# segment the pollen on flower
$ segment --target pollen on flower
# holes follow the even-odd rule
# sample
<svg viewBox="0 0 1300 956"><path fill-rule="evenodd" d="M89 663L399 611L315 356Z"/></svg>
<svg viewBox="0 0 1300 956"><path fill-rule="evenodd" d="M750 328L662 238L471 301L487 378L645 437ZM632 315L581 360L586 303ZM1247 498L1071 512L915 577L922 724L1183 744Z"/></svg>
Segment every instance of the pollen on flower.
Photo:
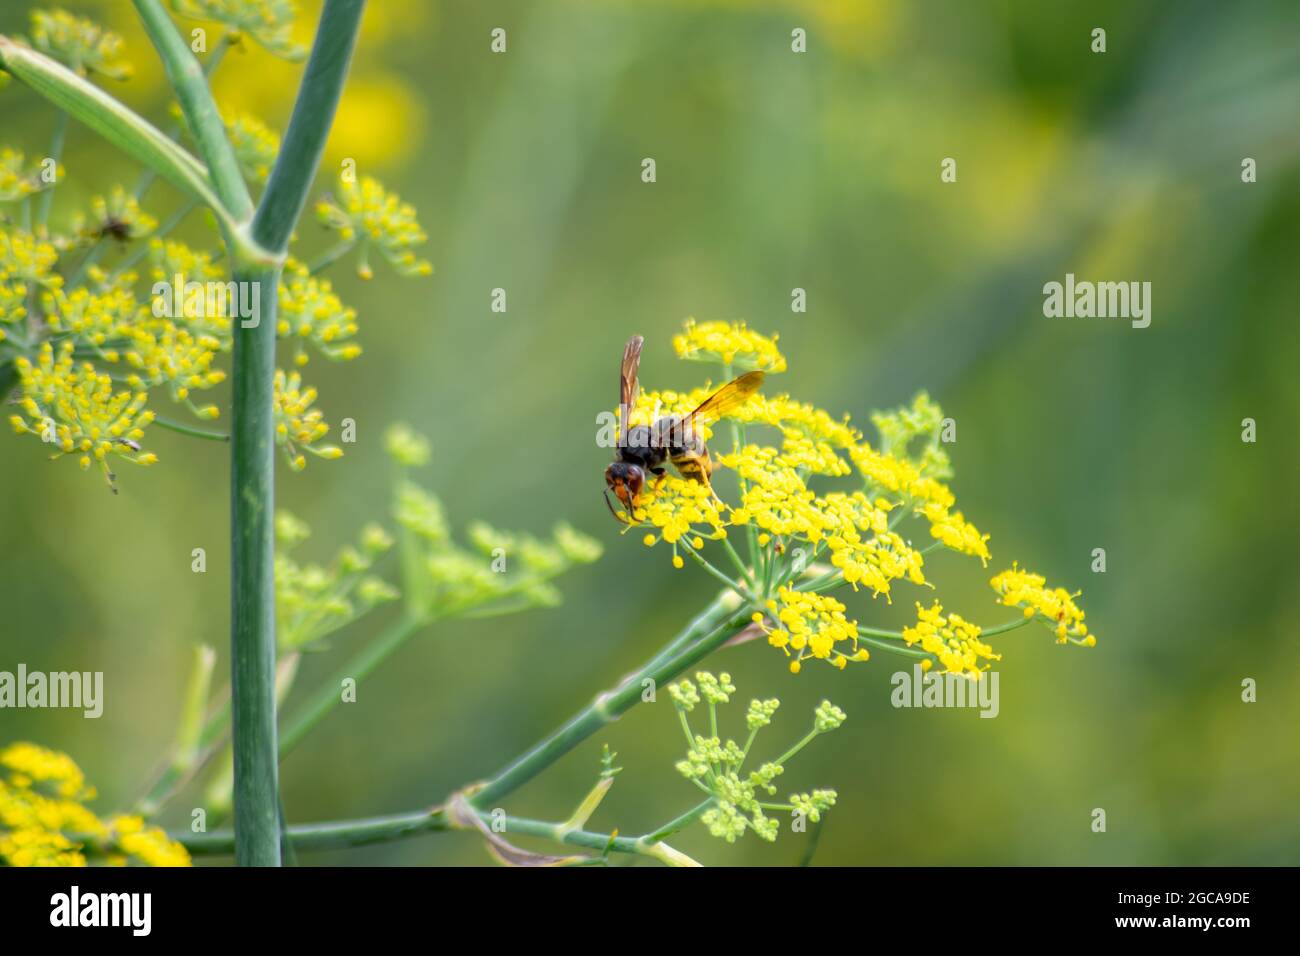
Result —
<svg viewBox="0 0 1300 956"><path fill-rule="evenodd" d="M922 391L911 404L870 416L878 434L874 447L848 419L782 395L753 394L718 420L698 424L697 436L708 443L713 470L711 484L671 473L646 482L629 517L632 525L647 529L646 544L662 541L688 548L715 578L724 578L740 599L768 611L753 617L770 645L785 653L795 674L808 659L823 660L840 670L872 658L865 644L915 658L914 644L926 653L919 663L975 678L998 656L983 640L980 627L934 604L918 610L918 621L905 632L860 629L843 604L827 592L844 584L888 601L902 584L932 588L924 558L938 546L989 563L988 537L966 518L947 483L953 471L942 441L946 420L939 407ZM786 367L774 343L740 325L689 323L673 343L680 356L748 367ZM1092 640L1068 592L1047 589L1039 577L1006 571L993 580L1003 602L1051 625L1060 639L1091 646ZM685 391L643 389L621 428L690 413L716 390L710 382ZM721 542L720 570L702 554L703 543ZM831 490L821 486L825 478L850 480ZM736 549L749 548L748 560Z"/></svg>
<svg viewBox="0 0 1300 956"><path fill-rule="evenodd" d="M32 435L49 446L54 457L77 454L83 468L88 468L92 457L101 463L105 476L113 482L106 458L111 455L142 464L153 461L141 461L139 442L144 436L144 430L153 420L153 413L145 409L147 394L118 388L108 375L98 372L90 362L74 362L72 341L65 340L56 352L48 341L42 344L35 362L22 358L15 362L22 396L19 406L25 414L11 416L10 421L15 433Z"/></svg>
<svg viewBox="0 0 1300 956"><path fill-rule="evenodd" d="M673 347L680 358L698 361L714 362L742 369L759 369L772 372L785 371L786 361L777 348L777 336L764 336L751 330L742 322L731 323L720 321L697 323L693 318L687 320L684 330L673 338Z"/></svg>
<svg viewBox="0 0 1300 956"><path fill-rule="evenodd" d="M988 665L982 662L1001 660L1001 655L994 653L991 647L980 640L981 628L955 614L945 615L940 604L936 601L928 609L917 603L917 624L903 630L903 639L908 646L917 644L941 663L945 672L969 677L978 680Z"/></svg>
<svg viewBox="0 0 1300 956"><path fill-rule="evenodd" d="M779 627L769 627L761 621L760 626L769 637L769 642L793 658L791 671L798 674L798 664L809 658L826 660L842 668L838 661L856 657L858 649L858 625L845 615L846 606L829 595L800 591L787 587L781 587L773 604L773 615ZM840 643L852 648L847 654L836 649Z"/></svg>
<svg viewBox="0 0 1300 956"><path fill-rule="evenodd" d="M23 199L53 185L64 178L64 167L57 165L53 168L54 182L48 183L42 178L40 167L24 169L24 153L6 147L0 150L0 202L11 202Z"/></svg>
<svg viewBox="0 0 1300 956"><path fill-rule="evenodd" d="M295 360L300 366L308 361L303 343L310 342L326 357L336 361L350 360L360 354L361 348L350 340L357 332L356 311L341 302L328 280L313 277L305 265L290 257L285 265L279 288L279 317L276 335L295 341Z"/></svg>
<svg viewBox="0 0 1300 956"><path fill-rule="evenodd" d="M299 373L276 370L273 382L273 409L277 444L284 448L290 468L298 472L306 466L304 451L326 459L339 457L342 453L334 446L317 447L316 443L328 433L330 427L324 420L323 412L313 406L318 395L314 387L304 387Z"/></svg>
<svg viewBox="0 0 1300 956"><path fill-rule="evenodd" d="M147 825L139 816L123 816L101 819L85 805L97 797L74 761L65 754L22 741L0 749L0 865L21 866L87 866L90 859L154 866L190 866L190 858L185 848L170 840L160 828Z"/></svg>
<svg viewBox="0 0 1300 956"><path fill-rule="evenodd" d="M999 602L1005 606L1022 608L1027 619L1039 614L1046 625L1054 631L1058 643L1073 643L1085 646L1095 646L1096 641L1084 622L1085 614L1074 602L1079 593L1072 594L1061 587L1048 588L1044 576L1021 570L1014 562L1012 568L999 573L989 583L998 595Z"/></svg>
<svg viewBox="0 0 1300 956"><path fill-rule="evenodd" d="M317 218L322 224L336 232L344 243L351 243L360 246L358 272L365 278L370 278L367 254L371 247L377 248L399 275L424 276L432 273L432 265L416 256L413 248L425 243L428 237L417 220L414 207L388 191L373 177L366 176L359 178L341 175L337 183L338 197L322 199L316 206Z"/></svg>
<svg viewBox="0 0 1300 956"><path fill-rule="evenodd" d="M28 317L27 304L29 290L37 287L54 289L60 287L63 281L54 271L58 258L57 249L50 243L36 238L29 233L0 225L0 332L3 325L17 323Z"/></svg>

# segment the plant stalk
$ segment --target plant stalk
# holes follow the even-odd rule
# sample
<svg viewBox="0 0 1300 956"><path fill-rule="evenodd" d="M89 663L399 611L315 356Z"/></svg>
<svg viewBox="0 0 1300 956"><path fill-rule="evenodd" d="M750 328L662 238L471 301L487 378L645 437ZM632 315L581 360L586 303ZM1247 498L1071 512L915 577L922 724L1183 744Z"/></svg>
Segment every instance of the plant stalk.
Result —
<svg viewBox="0 0 1300 956"><path fill-rule="evenodd" d="M278 865L281 861L280 802L278 788L278 752L275 696L274 483L274 429L273 388L280 265L237 268L236 281L255 284L261 307L257 326L235 328L233 365L232 506L232 731L234 749L236 865ZM358 31L364 0L326 0L283 144L251 226L254 245L281 260L316 173L339 100ZM191 123L212 122L212 117L194 116Z"/></svg>

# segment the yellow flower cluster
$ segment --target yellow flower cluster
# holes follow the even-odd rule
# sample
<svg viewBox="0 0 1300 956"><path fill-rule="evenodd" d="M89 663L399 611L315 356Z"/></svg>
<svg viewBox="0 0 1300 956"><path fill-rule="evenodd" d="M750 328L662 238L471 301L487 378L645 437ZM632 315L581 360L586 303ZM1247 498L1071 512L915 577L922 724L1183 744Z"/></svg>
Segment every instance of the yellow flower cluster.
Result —
<svg viewBox="0 0 1300 956"><path fill-rule="evenodd" d="M72 341L66 340L60 345L57 355L49 342L42 343L36 363L22 356L16 363L23 395L18 404L26 415L14 414L9 421L17 434L31 434L50 445L55 456L77 454L82 468L87 470L93 460L99 462L111 486L114 477L107 463L108 456L115 455L137 464L148 465L157 461L155 454L141 452L139 444L145 429L153 420L153 413L145 409L147 394L129 389L115 390L111 377L98 371L88 362L74 362Z"/></svg>
<svg viewBox="0 0 1300 956"><path fill-rule="evenodd" d="M317 442L328 433L329 427L319 409L313 408L318 393L314 387L303 387L299 373L277 370L273 382L273 406L276 442L284 448L289 466L297 472L307 465L303 450L323 459L334 459L342 456L342 450L336 446L317 446Z"/></svg>
<svg viewBox="0 0 1300 956"><path fill-rule="evenodd" d="M478 521L469 527L469 547L462 546L453 536L441 500L405 476L397 484L394 517L398 526L407 613L423 619L470 612L492 614L513 608L556 605L561 593L549 582L576 565L596 561L603 550L598 542L565 524L556 525L549 540L524 533L502 531ZM426 463L430 452L428 440L402 423L391 426L384 437L388 452L402 471Z"/></svg>
<svg viewBox="0 0 1300 956"><path fill-rule="evenodd" d="M92 197L90 214L79 213L74 220L74 229L85 241L95 241L106 237L125 242L151 234L157 227L157 220L142 209L137 199L119 185L114 187L108 196L97 195Z"/></svg>
<svg viewBox="0 0 1300 956"><path fill-rule="evenodd" d="M271 128L249 113L238 112L225 121L226 130L238 163L245 176L254 183L264 184L269 177L280 147L279 137Z"/></svg>
<svg viewBox="0 0 1300 956"><path fill-rule="evenodd" d="M246 179L255 184L264 184L268 179L279 151L280 141L278 134L254 115L243 111L227 111L224 107L221 111L225 131L241 171ZM188 122L181 107L176 103L171 110L174 119L185 126L188 133Z"/></svg>
<svg viewBox="0 0 1300 956"><path fill-rule="evenodd" d="M83 75L96 74L115 80L124 80L132 74L132 67L122 59L124 44L120 36L104 29L91 20L75 16L62 10L34 10L31 15L32 44L38 50Z"/></svg>
<svg viewBox="0 0 1300 956"><path fill-rule="evenodd" d="M171 6L178 15L200 20L219 22L227 28L232 42L238 42L241 36L246 34L272 54L293 61L302 59L307 51L293 40L293 23L296 13L296 6L293 0L171 0Z"/></svg>
<svg viewBox="0 0 1300 956"><path fill-rule="evenodd" d="M399 274L409 276L430 274L433 268L428 262L417 258L412 247L426 243L428 237L417 221L414 207L388 191L373 177L366 176L357 181L356 177L341 174L337 185L338 199L323 199L316 206L319 221L337 232L345 243L358 242L361 248L358 272L363 278L371 278L373 274L368 263L368 249L376 246Z"/></svg>
<svg viewBox="0 0 1300 956"><path fill-rule="evenodd" d="M684 331L673 338L673 346L680 359L714 362L744 370L760 369L772 372L783 372L786 368L786 360L776 346L777 336L768 337L749 330L743 322L733 323L718 321L698 323L693 318L687 320Z"/></svg>
<svg viewBox="0 0 1300 956"><path fill-rule="evenodd" d="M427 239L413 207L372 178L357 179L345 165L333 196L319 204L320 219L335 231L335 246L305 261L288 258L275 293L251 304L222 255L171 238L197 207L182 203L161 223L140 203L143 191L114 186L62 217L48 195L22 215L0 215L0 388L22 408L10 418L19 434L36 433L60 450L70 442L85 466L113 454L148 463L132 435L153 418L147 413L119 436L94 437L119 404L124 414L162 393L201 419L219 418L219 406L199 401L198 393L224 381L221 356L233 350L236 319L253 319L252 306L269 319L292 357L279 359L284 368L306 365L311 351L340 362L360 356L357 315L319 273L349 251L357 254L359 272L368 278L375 250L403 275L428 275L433 268L415 252ZM224 50L259 44L280 57L299 60L306 50L294 40L298 5L292 0L168 0L171 13L208 22L205 72L217 68ZM87 77L126 76L121 38L88 20L56 10L32 15L31 44ZM308 452L327 459L341 456L339 448L319 444L328 429L314 391L282 372L276 392L277 439L294 469L303 467ZM231 109L222 111L225 131L244 178L254 185L268 180L281 144L277 133L245 108L266 101L261 89L257 96L231 94ZM0 202L30 202L32 195L62 182L63 172L17 150L0 146ZM222 439L229 436L159 417L158 425L200 438ZM61 421L60 410L72 415L78 404L94 406L91 420ZM68 392L58 410L30 388ZM262 60L258 68L242 71L266 84L265 70L293 71ZM371 116L364 116L370 151L376 147ZM352 142L345 153L358 162L360 144ZM252 82L236 75L234 92Z"/></svg>
<svg viewBox="0 0 1300 956"><path fill-rule="evenodd" d="M160 828L147 826L139 816L121 815L103 821L83 804L95 798L94 789L87 787L81 770L69 756L31 743L14 743L0 750L0 865L21 866L85 866L89 856L117 866L133 863L149 866L190 866L190 856L182 846L170 840Z"/></svg>
<svg viewBox="0 0 1300 956"><path fill-rule="evenodd" d="M28 170L24 168L25 157L23 153L9 148L0 149L0 202L11 202L23 199L54 184L44 182L38 170ZM55 181L62 180L64 171L63 166L55 165L54 170Z"/></svg>
<svg viewBox="0 0 1300 956"><path fill-rule="evenodd" d="M985 565L991 556L986 544L989 536L981 533L963 517L962 513L951 511L956 500L949 488L936 478L925 474L917 462L873 449L863 442L848 451L855 465L875 492L901 498L900 504L929 520L931 536L957 552L979 557Z"/></svg>
<svg viewBox="0 0 1300 956"><path fill-rule="evenodd" d="M194 332L167 319L150 318L132 325L127 331L128 341L120 354L134 371L127 381L132 387L145 389L167 384L174 401L186 403L200 418L213 419L220 415L216 405L197 406L189 399L192 391L210 388L225 380L225 370L211 368L212 362L221 348L221 342L213 336ZM114 362L119 357L117 352L107 351L103 354L107 361Z"/></svg>
<svg viewBox="0 0 1300 956"><path fill-rule="evenodd" d="M858 646L858 624L846 617L846 606L829 595L797 590L784 586L779 589L776 598L766 601L768 614L776 623L777 627L768 627L765 614L755 611L754 620L767 633L769 644L780 649L790 658L790 671L796 674L800 672L803 660L810 658L826 660L839 669L845 668L849 660L864 661L869 660L869 651ZM839 649L838 644L849 645Z"/></svg>
<svg viewBox="0 0 1300 956"><path fill-rule="evenodd" d="M294 360L299 366L307 364L308 356L303 347L303 342L310 341L327 357L336 360L351 360L361 354L361 347L350 340L357 332L356 311L342 304L328 280L313 277L305 265L291 258L286 263L279 288L279 314L277 333L281 338L294 339L298 345Z"/></svg>
<svg viewBox="0 0 1300 956"><path fill-rule="evenodd" d="M980 640L981 628L956 614L945 615L941 605L936 601L929 609L917 603L917 624L903 629L903 639L908 647L919 643L921 648L932 655L943 667L945 672L967 676L977 680L986 666L980 662L1001 660L1001 655L994 653L991 647ZM922 661L923 669L929 670L931 660Z"/></svg>
<svg viewBox="0 0 1300 956"><path fill-rule="evenodd" d="M929 588L924 556L939 547L989 561L988 537L964 518L947 483L952 470L941 440L945 420L937 404L922 392L910 406L872 415L880 443L874 448L848 420L784 395L752 395L722 421L699 427L700 438L722 446L714 436L731 432L730 450L711 449L715 484L724 488L722 497L712 486L672 474L649 478L637 498L629 526L646 528L645 544L669 543L675 567L685 566L678 547L758 608L766 607L779 624L768 639L792 656L795 671L804 659L824 659L839 667L866 658L866 648L859 648L857 626L838 601L824 593L843 584L890 600L899 581ZM929 660L956 672L978 672L978 660L994 659L974 625L931 609L905 639L901 633L873 631L866 643L895 640L894 650L919 641ZM773 338L762 337L743 325L689 323L674 344L679 355L733 365L786 368ZM689 414L713 392L711 385L683 392L644 390L629 415L629 424L649 424L664 416ZM1032 589L1032 579L998 577L1016 586L999 590L1065 624L1070 637L1087 636L1066 593ZM852 478L855 474L860 487L822 490L820 480ZM715 564L702 552L707 541L721 542L724 553ZM914 543L909 528L928 529L931 544ZM732 537L748 547L748 560L741 557Z"/></svg>
<svg viewBox="0 0 1300 956"><path fill-rule="evenodd" d="M34 286L57 288L62 285L62 278L53 272L59 255L52 244L37 239L29 233L19 229L7 229L0 225L0 324L11 324L23 321L27 316L27 301L29 290ZM6 338L5 330L0 328L0 342Z"/></svg>
<svg viewBox="0 0 1300 956"><path fill-rule="evenodd" d="M1084 612L1073 602L1077 594L1071 594L1063 588L1048 588L1044 576L1022 570L1013 562L1013 567L996 575L990 583L1004 606L1022 608L1027 619L1040 614L1055 632L1058 644L1069 642L1086 646L1095 646L1096 638L1087 629Z"/></svg>
<svg viewBox="0 0 1300 956"><path fill-rule="evenodd" d="M69 293L57 288L45 293L41 298L44 320L54 332L73 336L82 342L97 349L122 336L139 315L141 310L132 293L121 288L110 288L100 292L93 292L85 287L78 287Z"/></svg>
<svg viewBox="0 0 1300 956"><path fill-rule="evenodd" d="M224 283L226 275L222 267L215 263L210 253L193 249L181 242L169 239L152 238L149 243L148 253L151 264L151 278L154 283L174 284L178 275L184 283L201 283L201 296L182 295L172 302L172 313L183 319L187 327L196 333L208 335L217 340L223 352L231 347L232 318L228 288Z"/></svg>
<svg viewBox="0 0 1300 956"><path fill-rule="evenodd" d="M382 579L368 573L376 560L392 547L392 539L379 525L368 525L362 530L357 547L344 547L330 568L312 563L300 564L289 553L310 535L310 528L287 511L276 514L277 553L275 559L277 642L282 653L311 647L325 637L359 617L378 604L399 598L398 592Z"/></svg>

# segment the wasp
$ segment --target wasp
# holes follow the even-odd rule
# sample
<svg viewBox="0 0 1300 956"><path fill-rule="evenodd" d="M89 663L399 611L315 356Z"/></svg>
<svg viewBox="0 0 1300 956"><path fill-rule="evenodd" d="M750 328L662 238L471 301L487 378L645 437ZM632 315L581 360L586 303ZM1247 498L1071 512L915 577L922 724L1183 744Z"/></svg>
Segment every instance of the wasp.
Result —
<svg viewBox="0 0 1300 956"><path fill-rule="evenodd" d="M96 232L96 238L111 238L121 243L128 241L132 234L132 224L112 215L109 215Z"/></svg>
<svg viewBox="0 0 1300 956"><path fill-rule="evenodd" d="M638 335L631 338L625 348L620 368L620 401L623 429L616 450L615 460L605 471L607 505L616 518L620 516L607 498L610 489L626 509L629 523L635 507L635 499L642 491L648 474L661 479L666 473L665 463L669 461L683 478L700 482L711 489L712 461L705 443L695 430L695 426L710 423L742 404L758 389L764 378L763 371L753 371L739 376L717 390L686 416L671 415L658 418L650 425L627 425L639 395L638 370L643 338Z"/></svg>

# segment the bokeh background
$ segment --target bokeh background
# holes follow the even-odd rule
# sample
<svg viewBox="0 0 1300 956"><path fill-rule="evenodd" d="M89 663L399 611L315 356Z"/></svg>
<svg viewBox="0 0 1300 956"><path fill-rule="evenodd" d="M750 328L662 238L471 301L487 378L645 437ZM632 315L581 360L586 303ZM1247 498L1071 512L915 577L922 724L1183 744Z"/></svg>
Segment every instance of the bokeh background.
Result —
<svg viewBox="0 0 1300 956"><path fill-rule="evenodd" d="M562 518L604 541L607 556L561 580L562 608L437 627L402 650L283 764L284 803L293 822L412 810L494 771L655 650L714 592L709 580L618 534L599 496L608 452L593 445L594 414L613 405L616 358L631 332L647 336L643 378L649 388L695 385L703 368L675 361L668 341L685 317L740 319L779 337L791 367L773 386L858 420L927 388L958 423L954 487L964 512L991 537L994 566L940 553L927 562L946 605L986 624L1003 620L986 579L1014 559L1082 592L1097 648L1061 647L1035 628L1001 638L1001 716L890 708L892 660L790 676L781 655L758 643L723 651L710 664L730 671L742 697L779 695L785 704L768 744L796 738L823 696L845 708L851 721L796 760L782 787L838 789L815 864L1293 864L1300 860L1300 633L1296 303L1300 300L1300 8L1289 2L742 2L372 2L327 163L349 156L417 206L436 274L420 281L332 272L339 293L360 312L362 359L307 368L329 419L355 418L360 439L343 460L279 474L277 500L315 528L307 555L323 561L389 508L382 429L399 418L430 435L436 452L424 474L461 528L473 518L540 533ZM49 463L33 441L0 435L0 668L104 670L108 703L97 722L67 711L0 711L0 741L30 739L72 753L100 789L100 810L129 805L171 741L193 645L212 643L228 668L227 448L153 430L160 466L122 475L120 496L67 461ZM591 825L640 833L695 803L696 792L672 770L682 739L664 697L637 709L506 802L512 814L563 819L592 782L605 741L626 769ZM1153 283L1153 324L1043 318L1042 285L1065 276ZM283 128L299 70L251 49L231 54L216 76L217 96ZM304 858L320 864L481 864L488 858L475 835L446 834ZM125 35L138 75L113 91L155 118L168 108L160 70L127 2L64 2L68 9L101 17ZM56 217L138 170L74 124ZM806 836L723 845L697 826L672 842L707 863L790 865L805 856ZM43 155L54 114L17 82L0 94L0 143ZM299 676L306 689L382 626L387 610L335 637ZM927 594L901 590L892 607L861 594L849 603L863 621L896 627ZM25 31L27 3L4 3L0 31ZM182 826L199 790L176 799L164 820ZM322 229L304 220L301 249L323 249ZM177 196L158 186L147 208L164 216ZM508 54L488 52L491 28L508 29ZM940 184L939 161L958 158L958 183ZM791 288L808 289L808 313L791 314ZM491 288L508 289L508 313L489 311ZM790 53L792 28L807 29L809 53ZM191 573L190 550L207 548L208 573ZM1257 160L1259 182L1241 183L1241 158ZM1258 420L1258 443L1241 442L1242 418ZM308 39L317 5L304 2L299 32ZM1107 53L1088 49L1095 26L1108 30ZM1258 681L1259 703L1240 701L1244 677ZM639 181L645 156L657 159L658 182ZM1106 574L1089 571L1094 547L1108 553ZM1095 807L1107 810L1108 833L1090 831ZM195 216L181 237L211 238Z"/></svg>

